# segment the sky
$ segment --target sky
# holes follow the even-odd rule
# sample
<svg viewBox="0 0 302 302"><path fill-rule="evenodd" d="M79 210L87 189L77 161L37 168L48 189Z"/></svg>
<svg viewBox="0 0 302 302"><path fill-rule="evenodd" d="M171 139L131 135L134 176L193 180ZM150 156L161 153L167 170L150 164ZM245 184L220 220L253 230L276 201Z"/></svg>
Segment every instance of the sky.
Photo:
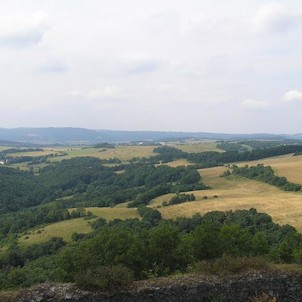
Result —
<svg viewBox="0 0 302 302"><path fill-rule="evenodd" d="M92 129L183 131L237 133L301 133L302 97L302 0L271 1L261 0L109 0L0 0L0 127L8 128L21 127L80 127Z"/></svg>

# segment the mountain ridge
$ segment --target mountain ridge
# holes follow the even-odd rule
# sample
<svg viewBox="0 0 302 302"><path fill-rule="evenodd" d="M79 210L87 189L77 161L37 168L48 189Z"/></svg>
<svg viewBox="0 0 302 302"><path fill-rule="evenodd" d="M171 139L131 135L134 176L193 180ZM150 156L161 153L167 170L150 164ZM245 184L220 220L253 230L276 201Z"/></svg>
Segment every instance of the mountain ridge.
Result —
<svg viewBox="0 0 302 302"><path fill-rule="evenodd" d="M222 133L200 132L184 132L162 131L135 131L113 130L98 130L75 127L43 127L39 128L29 127L21 127L19 128L0 128L0 141L7 141L23 143L38 144L92 144L104 142L117 143L126 143L142 141L158 141L182 139L221 140L239 140L241 139L248 140L302 140L302 134L272 134L268 133L236 134Z"/></svg>

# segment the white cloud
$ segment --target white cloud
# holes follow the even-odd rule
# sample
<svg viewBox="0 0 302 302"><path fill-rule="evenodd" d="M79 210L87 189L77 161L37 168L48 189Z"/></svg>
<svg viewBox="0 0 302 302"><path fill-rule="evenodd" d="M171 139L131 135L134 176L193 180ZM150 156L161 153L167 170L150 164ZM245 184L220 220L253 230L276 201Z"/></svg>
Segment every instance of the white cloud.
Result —
<svg viewBox="0 0 302 302"><path fill-rule="evenodd" d="M297 90L291 90L287 92L283 97L283 101L288 102L301 102L302 100L302 92Z"/></svg>
<svg viewBox="0 0 302 302"><path fill-rule="evenodd" d="M67 71L68 69L68 67L63 61L59 60L55 60L51 59L39 66L39 71L42 73L63 73Z"/></svg>
<svg viewBox="0 0 302 302"><path fill-rule="evenodd" d="M268 107L268 103L264 101L261 101L253 99L248 99L241 102L241 106L246 109L251 110L259 110L264 109Z"/></svg>
<svg viewBox="0 0 302 302"><path fill-rule="evenodd" d="M95 100L105 98L115 98L119 96L120 90L118 87L114 86L108 86L102 89L94 89L88 92L87 94L87 98L90 99Z"/></svg>
<svg viewBox="0 0 302 302"><path fill-rule="evenodd" d="M82 92L78 90L74 90L70 91L66 94L74 98L80 98L84 96L83 92Z"/></svg>
<svg viewBox="0 0 302 302"><path fill-rule="evenodd" d="M301 19L301 15L294 11L291 11L287 6L275 3L270 3L265 5L259 9L257 13L251 20L251 29L257 33L261 32L268 33L278 33L287 31L296 25L299 19Z"/></svg>
<svg viewBox="0 0 302 302"><path fill-rule="evenodd" d="M120 56L120 62L125 66L123 67L127 70L125 71L131 73L136 73L153 72L159 69L161 66L163 62L162 62L158 59L152 56L151 54L142 52L137 52L139 53L128 53Z"/></svg>
<svg viewBox="0 0 302 302"><path fill-rule="evenodd" d="M220 31L221 30L225 29L221 26L216 18L210 18L206 17L201 14L199 15L193 16L184 20L181 25L180 28L183 33L184 33L196 30L200 31L203 33L208 33L217 31L218 27Z"/></svg>
<svg viewBox="0 0 302 302"><path fill-rule="evenodd" d="M49 29L50 25L47 14L40 12L36 12L32 14L25 16L20 16L16 15L4 18L0 22L0 45L18 48L28 47L39 43L42 39L46 31Z"/></svg>

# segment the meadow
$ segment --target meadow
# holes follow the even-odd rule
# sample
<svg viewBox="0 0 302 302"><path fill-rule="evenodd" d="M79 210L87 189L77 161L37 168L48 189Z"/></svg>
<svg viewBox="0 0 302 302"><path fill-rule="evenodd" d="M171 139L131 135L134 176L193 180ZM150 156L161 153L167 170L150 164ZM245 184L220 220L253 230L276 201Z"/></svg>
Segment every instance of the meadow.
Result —
<svg viewBox="0 0 302 302"><path fill-rule="evenodd" d="M168 194L154 199L150 206L157 208L162 214L164 218L174 218L181 216L191 217L195 213L205 214L206 212L217 211L226 211L240 209L246 209L255 208L259 212L265 212L272 216L274 222L282 225L287 224L293 225L298 230L302 233L302 193L288 192L283 191L273 186L256 181L233 176L225 178L219 176L228 168L224 167L216 167L214 168L204 169L200 170L202 177L204 183L212 187L212 189L192 192L196 197L196 201L165 207L161 207L163 201L168 201L174 194ZM204 199L206 195L207 199Z"/></svg>
<svg viewBox="0 0 302 302"><path fill-rule="evenodd" d="M190 192L195 195L196 201L187 202L170 206L161 206L164 201L168 202L174 194L168 194L155 198L149 206L158 209L164 218L175 218L179 216L190 217L196 213L204 214L211 211L224 211L255 208L260 212L268 213L276 223L293 225L298 231L302 232L302 193L286 192L264 183L235 176L220 177L227 168L226 166L198 170L202 177L202 181L213 189ZM52 224L31 231L21 236L19 242L26 245L46 241L52 237L59 236L70 242L73 232L86 233L92 231L88 221L83 218L78 218L70 220ZM125 162L134 157L150 156L154 155L153 150L155 146L117 146L116 148L103 151L93 148L68 148L63 150L69 155L52 158L52 160L60 160L80 156L92 156L104 159L116 157ZM236 164L241 165L255 165L259 163L272 166L277 175L287 177L289 181L302 184L302 156L285 155L281 156ZM136 209L127 209L127 203L123 203L111 208L86 208L96 216L104 218L108 221L118 218L124 220L128 218L139 218ZM201 143L174 146L185 151L199 152L205 150L215 149L215 145L211 142L206 142L203 147ZM180 159L167 164L173 167L190 164L186 159ZM64 151L52 148L49 152Z"/></svg>
<svg viewBox="0 0 302 302"><path fill-rule="evenodd" d="M262 163L265 165L270 165L274 170L278 176L284 176L290 181L298 184L302 184L302 155L296 156L294 156L291 154L288 155L280 156L264 159L242 163L238 163L239 166L250 165L257 165L258 163Z"/></svg>
<svg viewBox="0 0 302 302"><path fill-rule="evenodd" d="M79 233L88 233L92 231L90 224L90 222L97 218L89 219L85 218L77 218L63 221L51 224L29 231L22 235L19 239L19 243L24 246L48 241L51 237L62 237L66 241L71 241L72 234L76 232ZM90 212L97 217L102 217L108 221L113 220L117 218L124 220L128 218L139 218L139 216L136 209L132 208L121 207L109 208L95 208L91 207L85 209Z"/></svg>

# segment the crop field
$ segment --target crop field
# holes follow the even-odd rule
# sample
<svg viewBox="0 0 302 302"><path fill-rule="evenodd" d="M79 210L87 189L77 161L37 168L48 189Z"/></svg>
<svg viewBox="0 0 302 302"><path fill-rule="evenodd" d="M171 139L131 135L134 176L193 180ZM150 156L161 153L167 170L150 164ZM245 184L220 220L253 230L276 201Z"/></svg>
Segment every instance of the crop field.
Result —
<svg viewBox="0 0 302 302"><path fill-rule="evenodd" d="M226 211L230 210L255 208L260 212L264 212L270 214L275 222L281 224L290 224L297 228L302 233L302 193L286 192L267 184L252 180L245 179L238 177L231 176L227 178L219 177L226 168L222 167L201 170L202 177L204 182L212 187L212 189L192 192L196 197L196 201L183 203L176 205L164 207L160 207L163 201L168 201L174 194L168 194L154 199L151 205L153 207L158 207L164 218L175 218L178 216L185 216L189 217L196 213L204 213L212 211Z"/></svg>
<svg viewBox="0 0 302 302"><path fill-rule="evenodd" d="M302 184L302 155L297 156L287 155L283 155L285 156L281 156L264 159L248 162L243 163L239 163L240 166L243 166L247 164L250 165L255 165L259 163L263 163L265 165L270 165L274 170L278 176L284 176L291 182Z"/></svg>

